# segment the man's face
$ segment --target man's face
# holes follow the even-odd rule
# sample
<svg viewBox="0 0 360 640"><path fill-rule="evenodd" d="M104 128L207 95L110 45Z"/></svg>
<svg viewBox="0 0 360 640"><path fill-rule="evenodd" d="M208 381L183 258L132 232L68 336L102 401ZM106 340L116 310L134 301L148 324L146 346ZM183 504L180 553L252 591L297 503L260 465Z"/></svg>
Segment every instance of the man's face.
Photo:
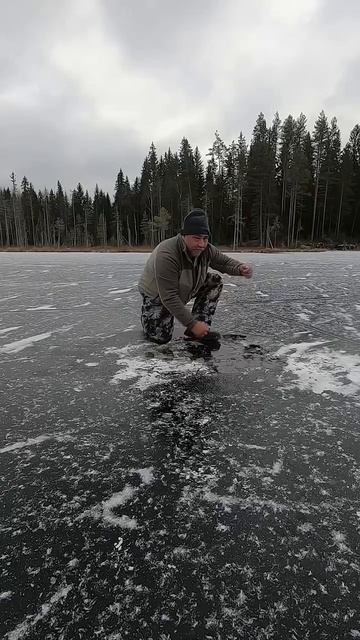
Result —
<svg viewBox="0 0 360 640"><path fill-rule="evenodd" d="M196 257L200 255L206 248L208 244L208 236L204 235L184 235L184 241L186 245L187 249L189 253L192 257Z"/></svg>

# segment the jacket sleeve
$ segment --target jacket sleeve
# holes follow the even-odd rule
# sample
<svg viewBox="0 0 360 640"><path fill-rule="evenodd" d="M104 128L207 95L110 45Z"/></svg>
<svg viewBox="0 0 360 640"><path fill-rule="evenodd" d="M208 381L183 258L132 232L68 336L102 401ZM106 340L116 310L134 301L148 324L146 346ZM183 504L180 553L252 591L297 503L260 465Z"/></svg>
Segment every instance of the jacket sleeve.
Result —
<svg viewBox="0 0 360 640"><path fill-rule="evenodd" d="M222 273L225 273L229 275L241 275L240 271L240 267L244 264L234 259L227 256L216 248L215 246L209 244L210 263L210 267Z"/></svg>
<svg viewBox="0 0 360 640"><path fill-rule="evenodd" d="M179 281L180 275L179 266L175 258L174 258L167 253L163 253L160 248L156 254L154 264L156 281L160 299L165 308L185 327L190 328L194 325L196 321L193 317L191 313L186 307L180 298L179 293Z"/></svg>

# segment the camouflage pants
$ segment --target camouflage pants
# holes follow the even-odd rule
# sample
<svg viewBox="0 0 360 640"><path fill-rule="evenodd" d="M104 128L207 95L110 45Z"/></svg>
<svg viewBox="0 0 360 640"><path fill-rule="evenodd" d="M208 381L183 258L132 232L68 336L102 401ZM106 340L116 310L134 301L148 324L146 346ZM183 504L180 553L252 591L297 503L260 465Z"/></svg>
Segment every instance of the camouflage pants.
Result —
<svg viewBox="0 0 360 640"><path fill-rule="evenodd" d="M159 296L153 299L142 293L143 300L141 314L141 321L145 337L150 340L160 344L164 344L170 341L172 337L174 325L174 318L166 308L162 304ZM218 274L208 273L204 284L198 292L194 301L192 312L193 317L204 322L210 326L212 321L223 286L222 278Z"/></svg>

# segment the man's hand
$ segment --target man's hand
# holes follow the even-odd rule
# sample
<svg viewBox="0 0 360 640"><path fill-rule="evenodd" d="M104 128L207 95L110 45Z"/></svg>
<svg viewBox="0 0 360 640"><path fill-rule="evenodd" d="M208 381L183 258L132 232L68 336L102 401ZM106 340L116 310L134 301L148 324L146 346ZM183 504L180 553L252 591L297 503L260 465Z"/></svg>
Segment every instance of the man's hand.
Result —
<svg viewBox="0 0 360 640"><path fill-rule="evenodd" d="M248 279L252 277L253 273L253 269L251 265L247 264L242 264L240 268L240 275L243 276Z"/></svg>
<svg viewBox="0 0 360 640"><path fill-rule="evenodd" d="M209 331L209 327L206 323L201 321L197 321L191 328L190 330L193 335L197 338L200 339L207 335Z"/></svg>

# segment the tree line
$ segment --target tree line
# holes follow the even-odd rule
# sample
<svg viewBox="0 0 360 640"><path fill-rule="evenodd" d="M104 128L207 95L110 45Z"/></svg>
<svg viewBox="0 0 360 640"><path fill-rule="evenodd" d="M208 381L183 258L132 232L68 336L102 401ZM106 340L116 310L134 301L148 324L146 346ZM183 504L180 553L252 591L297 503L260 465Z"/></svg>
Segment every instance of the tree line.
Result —
<svg viewBox="0 0 360 640"><path fill-rule="evenodd" d="M14 173L10 175L11 185L0 190L0 247L87 247L96 246L135 247L141 245L152 246L179 231L184 217L192 207L201 207L207 211L214 243L235 248L248 245L296 247L304 243L331 245L335 243L358 243L360 236L360 125L355 125L346 144L342 147L339 127L335 117L329 121L323 110L316 120L312 134L308 131L306 117L301 113L296 119L290 114L282 123L277 112L269 127L263 114L259 113L249 145L242 133L227 146L218 132L204 162L197 146L193 148L184 136L176 153L170 149L160 158L153 143L142 165L141 175L131 183L121 168L118 172L112 197L96 186L93 196L79 184L68 196L59 181L55 189L37 191L25 176L19 186Z"/></svg>

